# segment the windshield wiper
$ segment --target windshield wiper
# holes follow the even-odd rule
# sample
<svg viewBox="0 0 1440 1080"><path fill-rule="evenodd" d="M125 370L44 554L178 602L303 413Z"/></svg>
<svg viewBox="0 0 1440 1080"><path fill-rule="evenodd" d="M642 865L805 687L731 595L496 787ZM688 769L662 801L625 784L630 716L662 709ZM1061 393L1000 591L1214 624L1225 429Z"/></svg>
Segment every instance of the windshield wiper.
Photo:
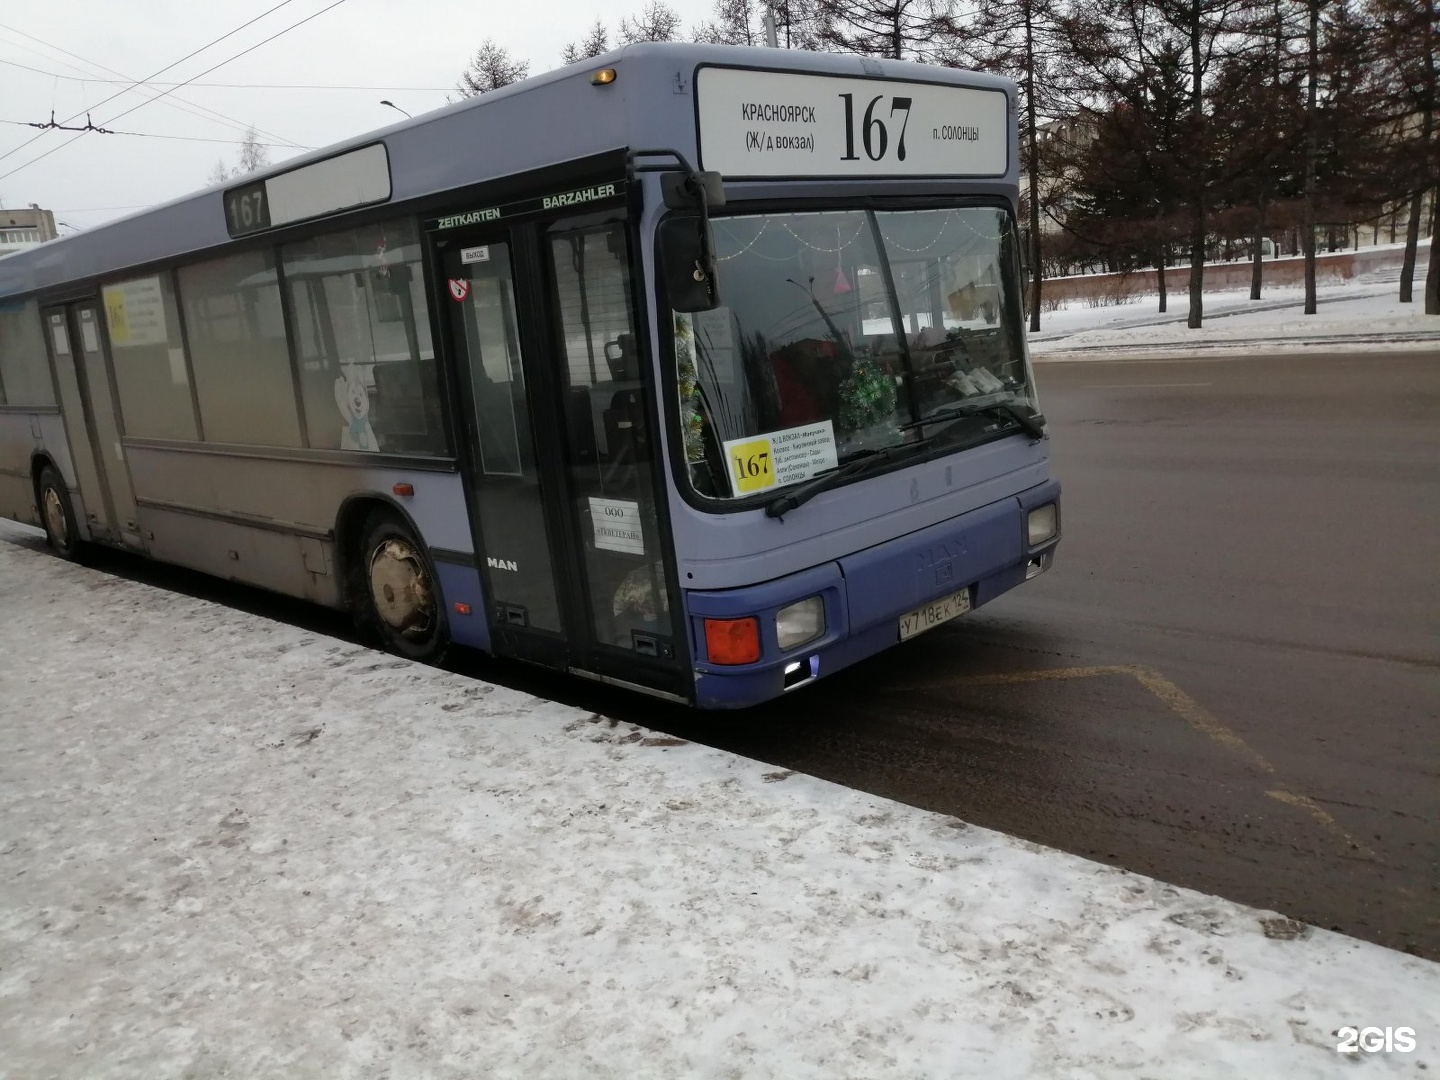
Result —
<svg viewBox="0 0 1440 1080"><path fill-rule="evenodd" d="M1016 407L1012 402L997 402L953 405L941 409L929 415L901 426L903 430L975 415L987 415L1011 420L1034 439L1039 440L1046 435L1046 419L1042 414L1028 406Z"/></svg>
<svg viewBox="0 0 1440 1080"><path fill-rule="evenodd" d="M844 481L874 470L903 454L912 453L927 445L928 440L922 439L914 442L898 444L886 448L859 451L846 465L818 475L786 492L766 505L765 510L767 516L778 518L804 504L819 494L836 486Z"/></svg>

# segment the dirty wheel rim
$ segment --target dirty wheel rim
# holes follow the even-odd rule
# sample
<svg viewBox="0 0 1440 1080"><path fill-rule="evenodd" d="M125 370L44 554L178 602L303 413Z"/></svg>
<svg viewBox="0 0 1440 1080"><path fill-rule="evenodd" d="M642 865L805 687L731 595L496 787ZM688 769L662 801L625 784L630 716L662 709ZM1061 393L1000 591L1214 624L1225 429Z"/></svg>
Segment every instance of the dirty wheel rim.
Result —
<svg viewBox="0 0 1440 1080"><path fill-rule="evenodd" d="M424 559L416 549L405 540L392 537L379 544L372 553L369 564L369 581L375 609L386 625L407 636L424 637L435 623L434 592Z"/></svg>
<svg viewBox="0 0 1440 1080"><path fill-rule="evenodd" d="M53 543L62 548L68 546L69 538L64 505L58 492L52 487L47 487L43 495L45 523Z"/></svg>

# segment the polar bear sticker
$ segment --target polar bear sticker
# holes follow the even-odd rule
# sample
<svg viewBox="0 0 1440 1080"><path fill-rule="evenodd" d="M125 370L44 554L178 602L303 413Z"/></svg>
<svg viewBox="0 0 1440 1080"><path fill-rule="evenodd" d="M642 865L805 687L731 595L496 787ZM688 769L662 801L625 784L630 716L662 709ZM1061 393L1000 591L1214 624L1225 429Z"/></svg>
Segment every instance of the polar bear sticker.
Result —
<svg viewBox="0 0 1440 1080"><path fill-rule="evenodd" d="M345 424L341 429L340 445L343 450L378 451L376 437L368 417L370 403L368 394L362 378L354 365L344 365L343 374L334 381L334 396Z"/></svg>

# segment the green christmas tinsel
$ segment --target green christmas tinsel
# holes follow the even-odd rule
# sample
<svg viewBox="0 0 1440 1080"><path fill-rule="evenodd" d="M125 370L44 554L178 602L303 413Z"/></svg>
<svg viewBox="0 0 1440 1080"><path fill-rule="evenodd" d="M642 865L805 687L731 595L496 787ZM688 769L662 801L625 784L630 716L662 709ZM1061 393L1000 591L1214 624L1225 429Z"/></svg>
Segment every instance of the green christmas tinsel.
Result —
<svg viewBox="0 0 1440 1080"><path fill-rule="evenodd" d="M687 462L697 462L705 460L704 431L704 420L700 410L698 375L693 353L690 319L686 315L676 314L674 322L674 344L685 453Z"/></svg>
<svg viewBox="0 0 1440 1080"><path fill-rule="evenodd" d="M894 381L873 358L862 356L856 358L849 374L840 387L839 425L843 431L862 431L893 420L896 401L896 389Z"/></svg>

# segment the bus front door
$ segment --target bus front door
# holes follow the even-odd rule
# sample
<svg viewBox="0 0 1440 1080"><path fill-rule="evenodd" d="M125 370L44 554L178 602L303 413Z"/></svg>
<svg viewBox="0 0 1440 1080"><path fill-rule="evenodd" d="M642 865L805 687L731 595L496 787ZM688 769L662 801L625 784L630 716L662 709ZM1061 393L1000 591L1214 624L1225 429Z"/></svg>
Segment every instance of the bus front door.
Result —
<svg viewBox="0 0 1440 1080"><path fill-rule="evenodd" d="M122 441L119 413L107 363L98 306L89 300L49 308L43 312L74 464L91 536L142 551L146 550L138 525L136 505Z"/></svg>
<svg viewBox="0 0 1440 1080"><path fill-rule="evenodd" d="M684 655L677 642L656 484L658 465L648 417L651 380L637 348L626 230L623 221L602 216L551 225L533 222L437 240L440 289L459 386L473 525L494 650L671 697L689 698Z"/></svg>

